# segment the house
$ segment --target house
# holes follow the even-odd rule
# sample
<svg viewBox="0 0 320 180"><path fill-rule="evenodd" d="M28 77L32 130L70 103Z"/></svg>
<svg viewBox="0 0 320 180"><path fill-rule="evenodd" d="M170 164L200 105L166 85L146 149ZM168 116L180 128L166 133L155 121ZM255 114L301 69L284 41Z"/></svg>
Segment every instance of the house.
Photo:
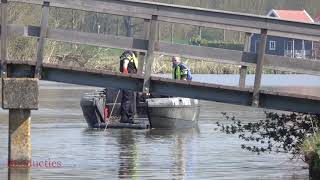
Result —
<svg viewBox="0 0 320 180"><path fill-rule="evenodd" d="M267 40L266 51L267 54L297 58L313 58L313 42L305 40L289 38L284 37L268 36ZM278 10L272 9L266 16L279 18L284 20L304 22L307 23L314 23L314 21L308 13L304 10ZM251 42L250 51L256 53L258 50L260 39L260 34L253 34L251 37Z"/></svg>
<svg viewBox="0 0 320 180"><path fill-rule="evenodd" d="M318 24L320 24L320 15L318 16L315 18L314 17L314 22Z"/></svg>
<svg viewBox="0 0 320 180"><path fill-rule="evenodd" d="M315 59L320 59L320 42L316 41L318 42L314 42L314 46L313 47L314 51L314 55ZM320 24L320 15L315 18L314 19L315 23Z"/></svg>

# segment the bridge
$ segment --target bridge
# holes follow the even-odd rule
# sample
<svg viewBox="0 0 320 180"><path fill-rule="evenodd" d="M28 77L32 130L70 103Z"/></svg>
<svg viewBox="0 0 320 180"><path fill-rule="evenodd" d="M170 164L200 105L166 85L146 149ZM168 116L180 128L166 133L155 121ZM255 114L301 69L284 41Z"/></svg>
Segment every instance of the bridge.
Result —
<svg viewBox="0 0 320 180"><path fill-rule="evenodd" d="M261 78L263 68L315 75L320 75L320 61L312 60L304 60L280 56L268 55L265 51L268 36L277 36L314 41L320 41L320 25L289 21L269 17L238 13L158 3L145 2L137 0L76 0L72 1L64 0L1 0L1 52L2 102L2 107L9 110L9 127L11 140L9 144L9 159L30 160L30 133L25 136L29 138L21 140L17 135L30 132L30 109L38 109L38 79L59 82L100 87L110 86L108 87L127 89L148 93L154 93L165 95L195 98L225 103L307 113L319 113L320 97L280 92L261 90ZM139 67L139 73L126 75L115 72L75 67L69 67L53 64L43 63L44 55L44 48L46 40L52 40L65 42L131 50L140 52ZM241 65L239 87L196 82L178 81L170 79L151 76L151 69L154 59L159 54L173 56L178 55L189 58L237 65ZM144 20L144 39L106 34L100 34L61 29L56 29L48 27L49 11L51 7L58 8L63 8L139 18ZM159 22L165 22L175 24L184 24L202 27L216 28L241 32L245 32L245 45L242 51L177 44L159 41L156 37L159 29ZM9 3L28 3L42 6L41 22L40 26L13 24L8 24L8 7ZM35 61L25 61L8 59L7 55L8 45L8 39L12 36L23 36L37 39L36 57ZM256 70L254 88L245 88L245 76L249 66L255 67ZM249 52L250 42L250 37L253 33L261 35L260 46L257 53ZM23 149L23 153L13 150L18 148ZM21 127L23 122L27 123Z"/></svg>

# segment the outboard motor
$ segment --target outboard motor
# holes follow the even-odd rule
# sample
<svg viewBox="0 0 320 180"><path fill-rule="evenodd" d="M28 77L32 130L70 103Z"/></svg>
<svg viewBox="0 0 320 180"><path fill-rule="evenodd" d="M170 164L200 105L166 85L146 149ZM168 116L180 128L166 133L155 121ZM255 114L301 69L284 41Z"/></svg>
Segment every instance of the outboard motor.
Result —
<svg viewBox="0 0 320 180"><path fill-rule="evenodd" d="M84 117L87 123L89 128L97 129L114 128L121 128L142 129L147 129L150 127L148 122L140 121L137 123L132 124L124 123L119 122L120 118L120 114L121 100L122 94L120 90L109 88L104 89L106 90L101 91L97 91L93 93L86 94L82 97L80 101L80 105L82 109ZM146 112L144 112L146 108L145 106L140 106L137 107L139 116L146 116ZM144 109L144 111L141 110Z"/></svg>
<svg viewBox="0 0 320 180"><path fill-rule="evenodd" d="M99 91L99 92L91 94L87 94L82 97L80 103L81 109L82 107L83 114L89 127L90 128L94 128L99 127L100 124L105 123L105 114L106 100L106 96L104 92L103 91Z"/></svg>

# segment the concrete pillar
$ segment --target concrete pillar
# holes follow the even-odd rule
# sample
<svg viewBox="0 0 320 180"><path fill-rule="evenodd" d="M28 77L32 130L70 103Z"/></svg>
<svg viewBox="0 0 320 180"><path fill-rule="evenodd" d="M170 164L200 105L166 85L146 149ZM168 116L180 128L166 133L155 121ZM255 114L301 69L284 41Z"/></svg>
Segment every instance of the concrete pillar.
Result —
<svg viewBox="0 0 320 180"><path fill-rule="evenodd" d="M31 130L30 126L31 122L31 115L30 110L16 109L9 109L9 139L8 168L9 166L8 173L8 180L19 180L21 179L26 180L30 180L31 156Z"/></svg>
<svg viewBox="0 0 320 180"><path fill-rule="evenodd" d="M30 78L2 78L2 91L3 95L2 104L2 109L9 109L9 125L8 158L9 173L7 178L12 179L27 179L29 171L31 160L31 109L38 109L38 79ZM27 178L18 178L22 175ZM17 170L18 167L21 170Z"/></svg>
<svg viewBox="0 0 320 180"><path fill-rule="evenodd" d="M16 162L17 163L29 163L31 159L31 144L30 135L31 137L30 129L31 115L30 110L24 109L9 109L9 159L9 163L13 163L14 166Z"/></svg>
<svg viewBox="0 0 320 180"><path fill-rule="evenodd" d="M8 173L8 179L11 180L31 180L30 172L30 168L9 168Z"/></svg>

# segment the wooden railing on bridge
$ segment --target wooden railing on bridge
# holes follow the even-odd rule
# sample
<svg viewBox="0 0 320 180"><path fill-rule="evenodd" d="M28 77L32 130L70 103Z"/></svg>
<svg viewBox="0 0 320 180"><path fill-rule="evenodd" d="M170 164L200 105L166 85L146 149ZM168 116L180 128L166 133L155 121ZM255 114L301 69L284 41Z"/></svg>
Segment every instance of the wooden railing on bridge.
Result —
<svg viewBox="0 0 320 180"><path fill-rule="evenodd" d="M14 24L7 24L7 0L2 0L1 8L2 12L1 27L1 44L2 76L5 77L7 72L6 68L7 56L6 52L7 36L14 35L32 37L38 38L37 55L37 59L35 67L35 77L41 78L43 63L43 51L45 40L47 39L66 42L106 47L135 50L145 54L140 60L140 73L138 77L144 79L142 86L138 90L146 92L150 92L151 70L155 54L171 55L178 55L195 59L203 59L211 61L241 65L239 87L232 87L233 90L242 91L246 91L253 97L249 97L244 103L234 103L237 104L251 104L254 106L264 105L267 103L259 103L259 97L268 91L260 91L262 70L264 68L316 75L320 75L320 61L312 60L304 60L286 57L265 54L265 49L268 35L285 37L315 41L320 41L320 25L289 21L269 17L222 11L158 3L154 3L135 0L106 0L102 1L94 0L48 0L43 2L42 0L9 0L9 2L29 3L33 4L42 5L42 17L40 26L26 26ZM103 13L140 18L144 19L145 27L144 25L145 39L140 39L130 37L102 34L82 32L78 32L70 30L54 29L48 27L49 9L51 7L64 8ZM245 47L243 51L175 44L164 42L159 42L156 38L157 30L159 26L159 21L192 25L206 27L219 28L236 31L245 32ZM245 89L245 78L247 66L252 66L256 67L255 81L253 90ZM252 33L261 34L261 43L257 54L249 52L250 42L250 36ZM190 95L193 93L186 93L186 96L223 102L217 98L208 98L198 95ZM181 83L186 84L192 87L196 82ZM315 99L315 97L299 97L303 99ZM143 63L145 71L142 75ZM286 108L279 108L285 110L294 110ZM224 86L218 86L223 89Z"/></svg>

